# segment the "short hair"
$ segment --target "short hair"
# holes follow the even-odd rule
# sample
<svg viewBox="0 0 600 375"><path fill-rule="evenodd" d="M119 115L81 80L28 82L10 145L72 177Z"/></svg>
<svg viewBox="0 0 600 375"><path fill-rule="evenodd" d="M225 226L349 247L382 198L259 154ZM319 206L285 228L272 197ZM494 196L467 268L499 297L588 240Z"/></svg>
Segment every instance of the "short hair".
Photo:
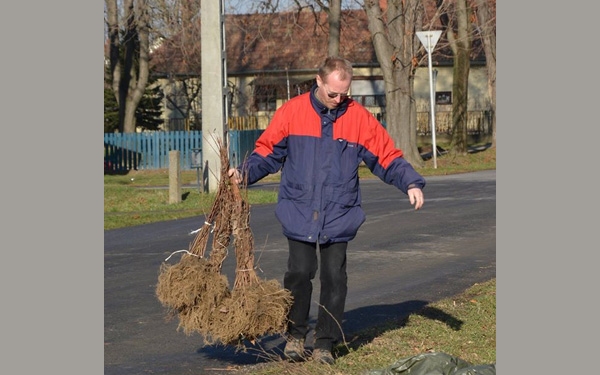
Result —
<svg viewBox="0 0 600 375"><path fill-rule="evenodd" d="M352 63L346 59L340 57L334 56L330 56L325 59L323 64L319 67L318 74L324 82L331 73L338 71L340 79L344 80L348 78L352 79L353 73Z"/></svg>

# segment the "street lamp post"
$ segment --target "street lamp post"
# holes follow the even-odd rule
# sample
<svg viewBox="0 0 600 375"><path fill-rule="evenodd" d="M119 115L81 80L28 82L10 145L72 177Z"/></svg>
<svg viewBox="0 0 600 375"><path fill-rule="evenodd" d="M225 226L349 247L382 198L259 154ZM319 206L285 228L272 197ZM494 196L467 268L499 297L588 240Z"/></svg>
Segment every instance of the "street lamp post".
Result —
<svg viewBox="0 0 600 375"><path fill-rule="evenodd" d="M432 30L428 31L422 31L416 32L419 39L425 48L428 54L428 65L430 89L430 107L432 130L432 152L434 167L434 169L437 169L437 158L436 160L437 152L436 140L435 119L435 105L433 81L432 62L432 57L431 59L432 52L439 39L442 32L441 30Z"/></svg>

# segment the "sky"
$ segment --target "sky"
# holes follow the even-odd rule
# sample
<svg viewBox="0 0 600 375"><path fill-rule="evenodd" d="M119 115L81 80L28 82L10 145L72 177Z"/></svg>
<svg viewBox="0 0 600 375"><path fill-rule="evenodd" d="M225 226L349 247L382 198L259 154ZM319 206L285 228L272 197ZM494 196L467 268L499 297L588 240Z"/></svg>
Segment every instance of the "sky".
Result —
<svg viewBox="0 0 600 375"><path fill-rule="evenodd" d="M226 13L238 13L240 14L251 13L257 10L261 3L267 2L263 0L224 0L224 5ZM296 2L293 0L273 0L270 2L278 6L279 11L291 9L296 7ZM360 5L357 0L342 0L342 9L352 8L356 8ZM299 3L304 5L308 3L314 3L314 1L298 0ZM267 9L263 7L260 10L264 11Z"/></svg>

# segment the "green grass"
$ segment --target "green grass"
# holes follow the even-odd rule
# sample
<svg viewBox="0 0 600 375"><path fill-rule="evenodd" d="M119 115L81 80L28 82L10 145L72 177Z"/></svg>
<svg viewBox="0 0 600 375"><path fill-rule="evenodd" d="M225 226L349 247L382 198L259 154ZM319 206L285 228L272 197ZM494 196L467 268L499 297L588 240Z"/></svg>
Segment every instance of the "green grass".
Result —
<svg viewBox="0 0 600 375"><path fill-rule="evenodd" d="M349 341L334 349L340 356L333 366L317 364L309 360L303 363L292 363L276 360L260 365L240 367L236 371L254 375L286 374L313 375L345 375L362 374L366 370L382 369L392 365L398 359L430 351L443 352L474 364L488 364L496 362L496 281L492 280L475 285L460 295L431 304L402 321L391 322L357 334ZM197 187L183 189L182 203L168 204L168 189L156 189L157 185L167 187L169 183L168 170L153 171L132 171L125 175L104 175L104 230L168 220L178 219L207 214L213 202L214 194L200 193ZM437 168L433 168L433 160L427 160L423 168L416 169L424 176L444 175L485 170L496 169L496 149L487 150L460 156L444 155L436 157ZM248 189L248 201L252 205L276 202L277 190ZM183 171L181 176L183 185L196 184L196 171ZM368 169L361 167L360 178L374 178ZM278 175L268 177L262 181L278 180Z"/></svg>
<svg viewBox="0 0 600 375"><path fill-rule="evenodd" d="M368 370L379 370L390 366L399 359L427 352L442 352L459 358L475 365L496 363L496 279L476 284L459 295L432 303L415 313L400 321L391 321L386 324L358 333L351 341L337 346L334 350L338 357L334 365L322 365L309 360L302 363L291 363L281 360L275 360L263 364L239 368L240 373L258 375L295 374L302 375L346 375L363 374Z"/></svg>
<svg viewBox="0 0 600 375"><path fill-rule="evenodd" d="M173 204L169 204L169 179L167 170L160 170L156 171L132 171L125 175L104 175L104 226L105 230L170 220L179 219L207 214L211 207L215 197L214 193L200 193L196 183L196 176L195 171L182 171L181 176L182 185L195 185L193 187L182 188L182 202ZM250 204L258 204L276 202L277 190L256 190L248 190L248 197Z"/></svg>
<svg viewBox="0 0 600 375"><path fill-rule="evenodd" d="M424 176L447 175L461 173L465 173L486 170L496 170L496 149L487 149L479 152L470 153L466 155L455 155L447 154L436 157L437 168L434 168L433 159L427 160L423 168L417 168L417 171Z"/></svg>

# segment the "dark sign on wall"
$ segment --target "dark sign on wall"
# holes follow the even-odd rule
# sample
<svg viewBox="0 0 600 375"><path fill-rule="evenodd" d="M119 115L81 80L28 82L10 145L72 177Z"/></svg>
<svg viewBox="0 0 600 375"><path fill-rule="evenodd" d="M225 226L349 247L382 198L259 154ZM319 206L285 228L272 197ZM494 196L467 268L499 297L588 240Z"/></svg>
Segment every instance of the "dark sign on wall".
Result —
<svg viewBox="0 0 600 375"><path fill-rule="evenodd" d="M452 92L450 91L441 91L435 93L435 100L436 104L452 104Z"/></svg>

